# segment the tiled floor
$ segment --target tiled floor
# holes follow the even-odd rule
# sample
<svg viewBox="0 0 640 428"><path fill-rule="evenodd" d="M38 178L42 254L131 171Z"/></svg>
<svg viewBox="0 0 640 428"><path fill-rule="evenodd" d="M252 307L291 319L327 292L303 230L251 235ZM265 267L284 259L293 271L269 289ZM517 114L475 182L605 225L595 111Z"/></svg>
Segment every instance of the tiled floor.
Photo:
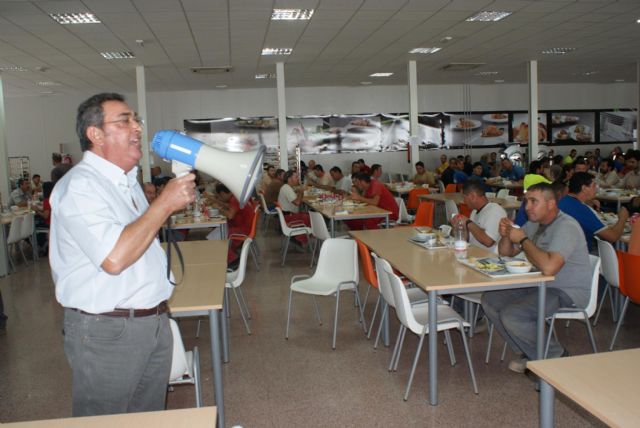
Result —
<svg viewBox="0 0 640 428"><path fill-rule="evenodd" d="M331 322L335 300L331 298L319 299L325 324L317 326L309 299L304 296L295 296L290 340L284 340L288 289L291 275L309 273L309 254L292 251L284 268L280 267L278 237L274 229L265 234L260 230L259 246L263 252L260 272L250 262L244 288L253 317L251 321L252 336L246 334L234 300L231 307L231 361L223 368L227 421L228 426L236 424L251 427L315 426L320 427L349 426L475 426L538 426L538 397L532 378L510 372L499 360L502 340L494 341L492 361L487 365L484 361L487 333L481 333L470 340L480 395L473 394L459 335L454 332L453 339L458 365L450 367L445 347L439 348L439 407L427 405L427 386L426 347L408 402L402 399L417 340L408 334L397 374L386 370L391 350L383 347L373 350L356 319L356 311L351 304L341 305L337 349L331 350ZM68 417L70 413L70 373L63 351L60 331L62 311L56 301L47 260L41 260L0 281L0 286L9 318L6 332L0 335L0 422ZM209 343L206 322L199 339L195 339L196 319L179 321L186 347L200 346L205 404L213 404ZM601 426L597 420L563 397L558 397L557 406L557 426ZM584 327L575 321L568 328L559 327L560 340L574 355L590 352ZM619 338L617 349L636 347L640 344L638 329L640 311L632 305ZM168 395L168 408L190 407L194 405L193 387L183 385ZM600 350L606 349L613 331L608 304L594 333ZM374 298L370 296L365 315L371 316ZM397 324L394 320L391 331L396 332Z"/></svg>

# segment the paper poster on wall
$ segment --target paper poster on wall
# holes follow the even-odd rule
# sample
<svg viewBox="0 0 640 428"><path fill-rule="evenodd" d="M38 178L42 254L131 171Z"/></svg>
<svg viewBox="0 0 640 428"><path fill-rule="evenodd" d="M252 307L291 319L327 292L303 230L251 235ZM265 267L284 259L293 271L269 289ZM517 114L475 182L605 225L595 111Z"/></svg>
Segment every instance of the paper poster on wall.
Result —
<svg viewBox="0 0 640 428"><path fill-rule="evenodd" d="M595 119L595 112L560 112L552 113L552 138L554 143L590 143L594 142Z"/></svg>
<svg viewBox="0 0 640 428"><path fill-rule="evenodd" d="M184 127L187 134L197 139L210 146L223 150L235 152L240 152L254 149L260 145L264 145L268 147L278 147L278 141L277 118L265 117L263 118L234 118L212 119L194 119L184 120Z"/></svg>
<svg viewBox="0 0 640 428"><path fill-rule="evenodd" d="M468 145L473 146L492 146L508 143L508 115L505 113L498 113L476 114L468 114L464 115L456 114L444 114L445 146L450 147L455 147Z"/></svg>
<svg viewBox="0 0 640 428"><path fill-rule="evenodd" d="M637 128L637 112L633 111L617 111L604 111L600 112L600 127L599 136L600 142L629 142L633 140L633 130Z"/></svg>
<svg viewBox="0 0 640 428"><path fill-rule="evenodd" d="M442 146L442 141L443 135L442 131L443 121L443 115L439 112L434 114L422 114L418 115L419 130L418 135L422 144L429 148L438 148Z"/></svg>
<svg viewBox="0 0 640 428"><path fill-rule="evenodd" d="M523 144L528 144L529 140L529 118L528 113L514 113L512 121L512 137L511 141ZM540 114L538 117L538 142L548 141L548 130L546 114Z"/></svg>

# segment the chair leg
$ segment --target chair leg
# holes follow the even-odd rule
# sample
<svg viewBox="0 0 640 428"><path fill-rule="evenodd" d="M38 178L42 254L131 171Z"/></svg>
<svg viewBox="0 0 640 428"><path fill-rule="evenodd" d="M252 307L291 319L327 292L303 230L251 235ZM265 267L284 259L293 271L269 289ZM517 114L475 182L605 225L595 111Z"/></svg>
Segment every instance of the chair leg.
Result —
<svg viewBox="0 0 640 428"><path fill-rule="evenodd" d="M612 351L615 344L615 342L621 326L623 322L630 299L627 297L625 297L625 301L622 309L618 317L618 321L609 349L609 351Z"/></svg>
<svg viewBox="0 0 640 428"><path fill-rule="evenodd" d="M597 349L595 340L591 326L591 325L587 316L586 311L585 313L585 322L587 330L588 335L592 346L593 352L596 353L598 352Z"/></svg>
<svg viewBox="0 0 640 428"><path fill-rule="evenodd" d="M493 323L489 323L489 335L486 353L485 358L485 364L488 364L489 362L492 343L494 330L494 326Z"/></svg>
<svg viewBox="0 0 640 428"><path fill-rule="evenodd" d="M319 325L323 325L319 310L317 302L315 296L311 295L312 301L314 306L317 322L318 320Z"/></svg>
<svg viewBox="0 0 640 428"><path fill-rule="evenodd" d="M196 336L194 337L199 338L200 331L201 325L201 319L199 318L198 320L196 332Z"/></svg>
<svg viewBox="0 0 640 428"><path fill-rule="evenodd" d="M374 349L378 349L377 348L381 335L383 326L388 310L388 305L383 299L383 307L381 315L381 318L376 338L374 345Z"/></svg>
<svg viewBox="0 0 640 428"><path fill-rule="evenodd" d="M334 319L333 334L332 349L335 350L336 348L337 325L338 321L339 303L340 294L340 291L339 289L336 293L336 303Z"/></svg>
<svg viewBox="0 0 640 428"><path fill-rule="evenodd" d="M28 261L24 252L24 248L23 250L25 240L18 242L18 247L25 263L25 265L28 265Z"/></svg>
<svg viewBox="0 0 640 428"><path fill-rule="evenodd" d="M419 359L425 336L424 330L420 337L413 363L409 378L403 399L407 401L415 373L415 370Z"/></svg>
<svg viewBox="0 0 640 428"><path fill-rule="evenodd" d="M505 339L505 342L503 346L503 349L501 354L500 361L503 362L505 358L507 350L507 343Z"/></svg>
<svg viewBox="0 0 640 428"><path fill-rule="evenodd" d="M256 249L254 248L255 244L253 241L250 247L250 252L254 261L255 267L256 265L256 270L259 271L260 269L259 263L257 255Z"/></svg>
<svg viewBox="0 0 640 428"><path fill-rule="evenodd" d="M368 297L371 289L371 284L368 284L365 294L363 301L362 299L362 304L365 309L368 301Z"/></svg>
<svg viewBox="0 0 640 428"><path fill-rule="evenodd" d="M318 244L319 239L317 238L315 238L312 251L310 267L312 269L315 262L315 256Z"/></svg>
<svg viewBox="0 0 640 428"><path fill-rule="evenodd" d="M361 322L363 329L365 334L367 334L367 330L366 323L364 317L364 311L363 306L360 300L359 294L357 286L354 290L354 294L355 298L359 311L359 322Z"/></svg>
<svg viewBox="0 0 640 428"><path fill-rule="evenodd" d="M11 252L14 247L14 244L10 244L7 249L8 253L8 257L10 264L11 270L14 272L16 272L15 263L14 265L13 259L11 255Z"/></svg>
<svg viewBox="0 0 640 428"><path fill-rule="evenodd" d="M603 294L599 303L595 318L594 319L593 324L594 328L597 324L600 314L603 305L606 297L610 292L609 288L610 288L609 284L607 284L604 290ZM612 303L612 312L614 312L615 311L614 306Z"/></svg>
<svg viewBox="0 0 640 428"><path fill-rule="evenodd" d="M292 296L293 290L290 289L288 302L288 306L287 319L285 334L285 339L289 339L289 330L290 318L292 306Z"/></svg>
<svg viewBox="0 0 640 428"><path fill-rule="evenodd" d="M399 352L399 348L401 347L401 343L403 338L403 334L405 330L405 329L404 325L400 324L397 335L396 340L391 357L389 364L388 369L389 372L393 371L393 367L394 368L397 355Z"/></svg>
<svg viewBox="0 0 640 428"><path fill-rule="evenodd" d="M451 338L449 330L445 330L444 333L446 340L446 344L450 359L451 366L455 366L456 362L455 355L453 350Z"/></svg>
<svg viewBox="0 0 640 428"><path fill-rule="evenodd" d="M551 319L551 320L548 333L543 356L543 359L546 359L548 354L549 344L550 346L551 335L554 334L555 322L555 318L556 318L555 314L554 314Z"/></svg>
<svg viewBox="0 0 640 428"><path fill-rule="evenodd" d="M400 333L401 333L398 338L399 342L399 347L398 345L397 351L395 355L395 359L392 370L397 373L400 358L406 336L407 328L403 325L401 325L401 328Z"/></svg>
<svg viewBox="0 0 640 428"><path fill-rule="evenodd" d="M238 293L235 287L232 287L233 292L238 305L241 316L245 325L246 330L249 335L251 335L251 331L240 300L238 294Z"/></svg>
<svg viewBox="0 0 640 428"><path fill-rule="evenodd" d="M377 313L382 297L380 294L376 302L373 313L370 325L368 330L367 339L370 339L373 328L374 323Z"/></svg>
<svg viewBox="0 0 640 428"><path fill-rule="evenodd" d="M477 394L479 393L478 390L475 374L470 354L466 337L464 333L464 328L461 322L459 329L463 343L464 348L465 352L472 381L474 393Z"/></svg>
<svg viewBox="0 0 640 428"><path fill-rule="evenodd" d="M238 291L241 302L248 319L252 319L252 317L251 315L243 293L242 288L238 288Z"/></svg>
<svg viewBox="0 0 640 428"><path fill-rule="evenodd" d="M198 347L194 347L193 352L193 366L194 386L196 398L196 407L203 407L201 384L200 366L199 355Z"/></svg>
<svg viewBox="0 0 640 428"><path fill-rule="evenodd" d="M291 237L287 236L282 256L282 261L281 266L284 266L288 249Z"/></svg>

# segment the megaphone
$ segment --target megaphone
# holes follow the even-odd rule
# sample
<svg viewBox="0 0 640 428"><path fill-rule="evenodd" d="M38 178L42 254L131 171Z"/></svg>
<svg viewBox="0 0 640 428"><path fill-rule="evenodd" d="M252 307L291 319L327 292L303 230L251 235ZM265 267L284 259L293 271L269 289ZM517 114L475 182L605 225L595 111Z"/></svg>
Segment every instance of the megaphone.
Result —
<svg viewBox="0 0 640 428"><path fill-rule="evenodd" d="M163 130L157 132L152 141L152 150L164 159L172 162L172 172L178 176L184 175L195 168L221 181L238 199L241 206L245 205L251 194L255 184L262 172L262 161L265 150L265 146L260 146L258 150L243 152L228 152L210 147L195 139L173 130Z"/></svg>

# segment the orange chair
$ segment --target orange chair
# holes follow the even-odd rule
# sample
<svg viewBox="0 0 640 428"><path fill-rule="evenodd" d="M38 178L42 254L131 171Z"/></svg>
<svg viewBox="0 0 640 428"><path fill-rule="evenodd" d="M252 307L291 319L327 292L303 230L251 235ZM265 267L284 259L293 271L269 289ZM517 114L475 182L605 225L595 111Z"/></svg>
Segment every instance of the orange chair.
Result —
<svg viewBox="0 0 640 428"><path fill-rule="evenodd" d="M260 270L259 265L258 259L259 255L259 250L256 243L255 239L257 230L257 222L259 217L260 205L255 205L253 218L250 231L248 235L242 234L233 234L229 236L229 242L233 241L244 242L247 238L251 238L252 242L251 243L250 250L255 264L258 271Z"/></svg>
<svg viewBox="0 0 640 428"><path fill-rule="evenodd" d="M624 304L619 317L609 350L612 351L630 301L636 304L640 304L640 281L637 279L640 278L640 255L631 254L617 250L619 274L619 291L625 298Z"/></svg>
<svg viewBox="0 0 640 428"><path fill-rule="evenodd" d="M361 268L368 285L363 302L363 308L366 308L366 305L369 293L372 287L378 290L378 284L377 275L374 269L369 248L359 240L356 239L361 264ZM367 337L370 338L371 332L380 303L381 297L379 296L375 306Z"/></svg>
<svg viewBox="0 0 640 428"><path fill-rule="evenodd" d="M420 202L419 195L430 194L429 189L421 188L415 188L410 191L408 195L407 205L407 209L413 210L417 210L419 206Z"/></svg>
<svg viewBox="0 0 640 428"><path fill-rule="evenodd" d="M460 214L466 216L464 217L470 218L472 212L471 208L467 205L463 203L462 202L459 206L459 212Z"/></svg>
<svg viewBox="0 0 640 428"><path fill-rule="evenodd" d="M424 227L424 226L433 228L433 219L434 215L435 203L428 201L422 201L419 205L412 226L417 227Z"/></svg>
<svg viewBox="0 0 640 428"><path fill-rule="evenodd" d="M446 185L445 189L445 193L456 193L458 190L458 185L453 183Z"/></svg>

